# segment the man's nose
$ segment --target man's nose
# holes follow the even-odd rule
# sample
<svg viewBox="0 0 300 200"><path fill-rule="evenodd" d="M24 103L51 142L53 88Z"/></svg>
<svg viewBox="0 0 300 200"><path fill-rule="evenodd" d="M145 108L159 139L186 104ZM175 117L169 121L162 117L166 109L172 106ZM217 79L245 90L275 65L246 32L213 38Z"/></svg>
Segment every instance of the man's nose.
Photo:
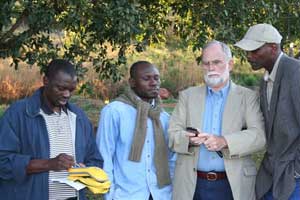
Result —
<svg viewBox="0 0 300 200"><path fill-rule="evenodd" d="M63 96L69 98L71 96L71 92L69 90L65 90L63 93Z"/></svg>
<svg viewBox="0 0 300 200"><path fill-rule="evenodd" d="M207 65L207 70L210 71L215 71L216 69L216 65L212 63L209 63L208 67Z"/></svg>
<svg viewBox="0 0 300 200"><path fill-rule="evenodd" d="M150 79L150 85L155 86L159 84L159 80L157 80L153 78L154 79Z"/></svg>
<svg viewBox="0 0 300 200"><path fill-rule="evenodd" d="M218 63L214 62L208 62L204 64L203 67L205 70L210 71L215 71L218 66Z"/></svg>

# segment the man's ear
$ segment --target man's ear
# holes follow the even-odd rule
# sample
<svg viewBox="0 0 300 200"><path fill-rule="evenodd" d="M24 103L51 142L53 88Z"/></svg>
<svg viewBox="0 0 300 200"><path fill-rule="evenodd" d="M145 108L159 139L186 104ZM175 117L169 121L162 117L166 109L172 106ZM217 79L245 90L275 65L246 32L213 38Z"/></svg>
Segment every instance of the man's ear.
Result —
<svg viewBox="0 0 300 200"><path fill-rule="evenodd" d="M43 84L44 86L48 86L49 82L49 80L45 75L43 78Z"/></svg>
<svg viewBox="0 0 300 200"><path fill-rule="evenodd" d="M277 56L278 49L280 49L280 46L278 44L272 43L271 45L270 43L271 50L272 48L272 53Z"/></svg>
<svg viewBox="0 0 300 200"><path fill-rule="evenodd" d="M133 78L129 78L129 82L130 88L134 88L136 84L135 80Z"/></svg>

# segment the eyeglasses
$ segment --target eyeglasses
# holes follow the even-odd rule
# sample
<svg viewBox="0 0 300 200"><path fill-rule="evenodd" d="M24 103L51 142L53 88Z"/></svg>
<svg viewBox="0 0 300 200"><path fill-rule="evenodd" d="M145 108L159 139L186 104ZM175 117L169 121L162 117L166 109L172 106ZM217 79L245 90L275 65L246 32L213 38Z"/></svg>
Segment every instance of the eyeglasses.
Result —
<svg viewBox="0 0 300 200"><path fill-rule="evenodd" d="M215 66L216 67L221 68L226 65L225 64L223 61L219 60L212 60L214 61L202 62L201 64L203 68L207 69L211 66Z"/></svg>

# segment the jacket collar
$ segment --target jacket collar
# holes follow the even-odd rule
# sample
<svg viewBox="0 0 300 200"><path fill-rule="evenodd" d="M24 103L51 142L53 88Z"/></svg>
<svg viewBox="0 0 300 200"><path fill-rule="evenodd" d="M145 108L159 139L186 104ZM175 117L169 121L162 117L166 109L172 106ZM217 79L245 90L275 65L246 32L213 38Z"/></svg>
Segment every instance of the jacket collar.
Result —
<svg viewBox="0 0 300 200"><path fill-rule="evenodd" d="M51 114L53 111L43 102L42 97L42 92L44 88L45 87L41 87L36 91L35 91L33 95L30 97L26 103L26 113L31 117L35 117L40 114L40 109L44 109L42 110L47 114ZM74 105L67 103L65 108L64 110L68 109L76 114L77 114L76 110L74 109Z"/></svg>

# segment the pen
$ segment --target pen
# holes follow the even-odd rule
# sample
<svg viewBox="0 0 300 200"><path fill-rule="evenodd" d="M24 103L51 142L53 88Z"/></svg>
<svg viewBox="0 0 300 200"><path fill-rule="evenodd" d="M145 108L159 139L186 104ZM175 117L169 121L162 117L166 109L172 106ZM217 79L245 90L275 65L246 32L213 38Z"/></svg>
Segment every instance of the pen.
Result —
<svg viewBox="0 0 300 200"><path fill-rule="evenodd" d="M74 168L81 168L81 166L77 163L75 163L73 167Z"/></svg>
<svg viewBox="0 0 300 200"><path fill-rule="evenodd" d="M216 153L220 156L218 157L223 158L223 155L221 151L216 151Z"/></svg>

